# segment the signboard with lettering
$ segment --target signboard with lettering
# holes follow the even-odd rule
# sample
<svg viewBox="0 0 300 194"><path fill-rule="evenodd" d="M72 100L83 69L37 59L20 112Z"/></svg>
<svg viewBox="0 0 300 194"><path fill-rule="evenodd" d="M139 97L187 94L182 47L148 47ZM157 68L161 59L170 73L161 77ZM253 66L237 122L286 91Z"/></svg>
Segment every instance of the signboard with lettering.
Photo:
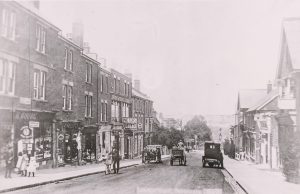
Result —
<svg viewBox="0 0 300 194"><path fill-rule="evenodd" d="M122 118L122 122L128 124L137 124L137 118Z"/></svg>
<svg viewBox="0 0 300 194"><path fill-rule="evenodd" d="M29 127L32 128L39 128L39 122L35 121L29 121Z"/></svg>

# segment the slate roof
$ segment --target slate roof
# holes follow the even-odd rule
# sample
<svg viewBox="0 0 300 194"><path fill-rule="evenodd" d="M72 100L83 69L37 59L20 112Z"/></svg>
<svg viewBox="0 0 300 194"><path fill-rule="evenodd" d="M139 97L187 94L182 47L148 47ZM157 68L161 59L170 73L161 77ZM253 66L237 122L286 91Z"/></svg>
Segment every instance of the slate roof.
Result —
<svg viewBox="0 0 300 194"><path fill-rule="evenodd" d="M147 100L151 100L147 95L142 93L142 92L139 91L134 88L132 88L132 95L134 96L138 96L136 97L142 98Z"/></svg>
<svg viewBox="0 0 300 194"><path fill-rule="evenodd" d="M266 94L265 95L265 96L256 102L254 106L251 107L246 111L249 112L256 110L260 110L261 109L266 105L278 97L279 93L277 89L273 90L270 93Z"/></svg>
<svg viewBox="0 0 300 194"><path fill-rule="evenodd" d="M244 109L248 109L252 107L261 99L267 94L267 90L265 89L244 89L246 90L241 90L240 89L238 98L239 102L239 108Z"/></svg>

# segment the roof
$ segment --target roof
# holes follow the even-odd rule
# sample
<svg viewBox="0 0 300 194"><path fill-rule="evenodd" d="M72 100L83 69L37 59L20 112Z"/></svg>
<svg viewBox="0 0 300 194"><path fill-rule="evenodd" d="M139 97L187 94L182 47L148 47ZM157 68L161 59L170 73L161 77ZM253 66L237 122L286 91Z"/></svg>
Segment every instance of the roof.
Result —
<svg viewBox="0 0 300 194"><path fill-rule="evenodd" d="M279 90L272 90L271 92L267 94L262 98L255 103L255 105L250 108L249 108L247 112L253 111L255 110L259 110L266 106L266 105L272 101L276 98L277 98L279 94L278 91Z"/></svg>
<svg viewBox="0 0 300 194"><path fill-rule="evenodd" d="M147 95L142 93L142 92L139 91L134 88L132 88L132 95L134 96L148 100L151 100Z"/></svg>
<svg viewBox="0 0 300 194"><path fill-rule="evenodd" d="M265 89L244 89L246 90L241 90L239 91L238 100L239 101L238 108L243 109L247 109L252 107L261 99L267 94L267 90Z"/></svg>
<svg viewBox="0 0 300 194"><path fill-rule="evenodd" d="M285 19L283 22L283 34L285 35L286 41L290 55L292 65L293 69L300 69L300 54L299 56L300 50L300 35L299 37L300 31L300 18L288 18L290 19Z"/></svg>

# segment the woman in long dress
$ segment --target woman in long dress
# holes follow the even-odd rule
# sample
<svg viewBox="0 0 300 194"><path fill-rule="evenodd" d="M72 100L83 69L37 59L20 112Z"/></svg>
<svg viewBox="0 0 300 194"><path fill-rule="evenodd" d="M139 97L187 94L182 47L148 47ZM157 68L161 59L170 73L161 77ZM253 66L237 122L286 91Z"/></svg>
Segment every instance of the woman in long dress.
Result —
<svg viewBox="0 0 300 194"><path fill-rule="evenodd" d="M27 154L26 153L25 151L22 156L22 159L20 167L21 173L22 173L21 176L27 176L27 171L28 163L29 159Z"/></svg>

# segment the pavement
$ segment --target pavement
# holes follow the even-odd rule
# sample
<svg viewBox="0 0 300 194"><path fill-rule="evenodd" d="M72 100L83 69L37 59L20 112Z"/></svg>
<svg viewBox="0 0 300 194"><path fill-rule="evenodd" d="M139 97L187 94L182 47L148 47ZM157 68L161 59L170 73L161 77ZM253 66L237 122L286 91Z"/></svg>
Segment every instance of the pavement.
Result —
<svg viewBox="0 0 300 194"><path fill-rule="evenodd" d="M240 161L233 159L229 158L228 156L224 156L224 166L226 170L230 173L235 180L240 185L245 189L247 193L252 194L264 194L268 193L277 194L300 194L300 185L298 184L290 183L286 181L284 175L278 170L274 170L270 169L265 166L252 163L248 161Z"/></svg>
<svg viewBox="0 0 300 194"><path fill-rule="evenodd" d="M22 189L48 184L80 177L100 173L105 171L105 165L102 163L98 164L89 164L81 166L69 166L47 169L37 170L34 177L22 177L18 174L12 173L12 178L9 179L5 178L3 174L1 174L0 181L0 193ZM135 159L131 160L120 160L120 168L124 168L138 165L142 164L141 159ZM169 157L163 154L162 159Z"/></svg>
<svg viewBox="0 0 300 194"><path fill-rule="evenodd" d="M193 194L233 194L234 191L226 180L219 168L202 168L201 154L197 152L187 153L187 166L179 166L177 160L172 167L168 159L163 160L163 163L150 163L138 165L128 168L121 169L119 174L104 175L104 173L98 173L87 176L75 178L68 180L43 185L10 192L10 194L43 194L48 193L63 194L67 193L78 194L86 193L117 194L154 194Z"/></svg>

